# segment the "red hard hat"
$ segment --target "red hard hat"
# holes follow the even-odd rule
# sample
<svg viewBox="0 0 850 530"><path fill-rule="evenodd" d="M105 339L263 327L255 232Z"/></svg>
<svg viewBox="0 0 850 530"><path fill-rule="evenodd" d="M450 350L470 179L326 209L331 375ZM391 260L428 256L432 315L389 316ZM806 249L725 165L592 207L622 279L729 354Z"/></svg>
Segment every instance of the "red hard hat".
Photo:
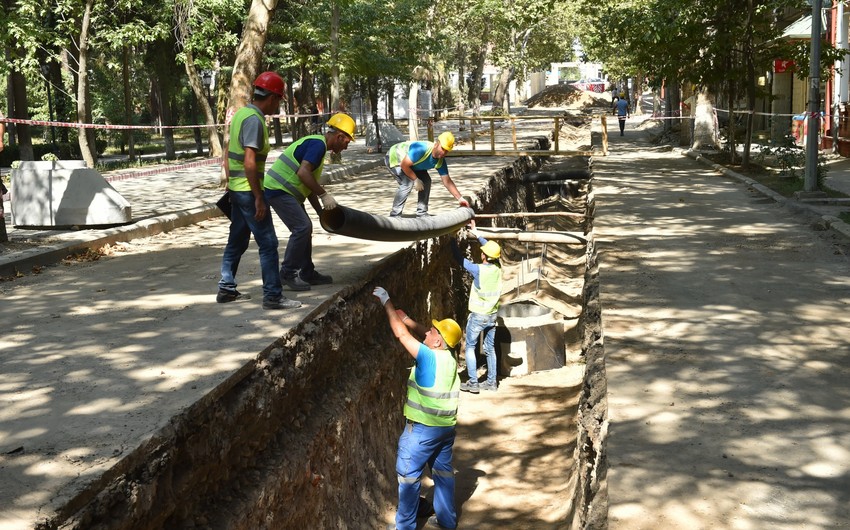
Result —
<svg viewBox="0 0 850 530"><path fill-rule="evenodd" d="M284 80L275 72L271 71L267 71L260 74L256 79L254 83L254 87L261 88L282 97L284 93Z"/></svg>

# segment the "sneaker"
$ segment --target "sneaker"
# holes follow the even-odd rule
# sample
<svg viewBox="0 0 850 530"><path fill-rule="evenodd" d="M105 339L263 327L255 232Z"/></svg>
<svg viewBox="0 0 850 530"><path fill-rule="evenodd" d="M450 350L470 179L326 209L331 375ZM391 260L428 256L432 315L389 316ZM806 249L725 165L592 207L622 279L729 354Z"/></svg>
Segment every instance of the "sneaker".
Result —
<svg viewBox="0 0 850 530"><path fill-rule="evenodd" d="M307 291L311 289L311 285L307 282L302 279L296 274L295 276L289 278L281 277L281 281L283 286L289 290L294 291Z"/></svg>
<svg viewBox="0 0 850 530"><path fill-rule="evenodd" d="M283 297L279 299L264 299L262 305L264 309L272 310L281 309L292 309L301 307L301 301L293 300Z"/></svg>
<svg viewBox="0 0 850 530"><path fill-rule="evenodd" d="M460 386L460 390L465 392L469 392L475 394L479 394L479 387L478 383L471 384L468 382L462 382Z"/></svg>
<svg viewBox="0 0 850 530"><path fill-rule="evenodd" d="M227 303L237 301L250 300L251 296L247 294L240 293L239 291L235 290L219 289L216 299L217 303Z"/></svg>
<svg viewBox="0 0 850 530"><path fill-rule="evenodd" d="M427 521L427 527L442 529L455 530L453 529L449 529L449 527L445 527L439 524L436 515L432 515Z"/></svg>
<svg viewBox="0 0 850 530"><path fill-rule="evenodd" d="M297 277L311 285L322 285L334 283L330 275L326 275L322 274L315 270L313 270L311 274L307 276L302 276L300 272Z"/></svg>
<svg viewBox="0 0 850 530"><path fill-rule="evenodd" d="M497 391L498 387L499 386L495 383L491 383L485 382L480 384L480 389L484 391Z"/></svg>

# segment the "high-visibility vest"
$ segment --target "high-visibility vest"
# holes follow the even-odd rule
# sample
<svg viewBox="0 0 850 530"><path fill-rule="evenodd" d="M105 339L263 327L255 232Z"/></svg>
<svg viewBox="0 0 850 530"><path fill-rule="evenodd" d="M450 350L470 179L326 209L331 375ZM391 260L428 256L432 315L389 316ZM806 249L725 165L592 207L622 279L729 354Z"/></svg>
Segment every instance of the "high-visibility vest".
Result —
<svg viewBox="0 0 850 530"><path fill-rule="evenodd" d="M447 350L433 350L436 358L436 374L434 387L423 388L418 385L415 379L415 366L411 368L407 391L407 401L404 407L404 416L410 420L426 425L440 427L456 425L460 388L460 382L457 372L457 364L452 353Z"/></svg>
<svg viewBox="0 0 850 530"><path fill-rule="evenodd" d="M488 315L494 313L498 310L502 283L502 272L500 267L489 263L483 263L479 265L479 283L480 287L476 287L474 281L471 287L468 308L470 312Z"/></svg>
<svg viewBox="0 0 850 530"><path fill-rule="evenodd" d="M265 174L264 185L266 189L282 190L292 195L302 203L312 192L300 179L297 174L300 164L296 159L294 154L296 149L304 142L308 140L321 140L327 150L325 135L310 135L301 138L285 149ZM324 161L324 156L321 163L311 172L314 178L318 183L323 169Z"/></svg>
<svg viewBox="0 0 850 530"><path fill-rule="evenodd" d="M254 106L246 106L241 108L234 114L230 128L230 137L228 146L229 176L228 189L235 191L252 191L246 177L244 166L244 159L245 151L239 140L239 136L243 121L251 116L258 116L263 124L263 146L256 154L257 175L262 176L265 171L265 163L270 147L267 128L264 117L260 111Z"/></svg>
<svg viewBox="0 0 850 530"><path fill-rule="evenodd" d="M413 142L408 141L396 144L391 147L389 153L389 157L390 167L396 167L400 165L402 160L407 157L410 146ZM413 163L414 166L424 161L430 157L433 151L434 144L431 142L420 142L428 145L424 155L420 159ZM444 162L445 159L441 159L433 166L436 168L440 168Z"/></svg>

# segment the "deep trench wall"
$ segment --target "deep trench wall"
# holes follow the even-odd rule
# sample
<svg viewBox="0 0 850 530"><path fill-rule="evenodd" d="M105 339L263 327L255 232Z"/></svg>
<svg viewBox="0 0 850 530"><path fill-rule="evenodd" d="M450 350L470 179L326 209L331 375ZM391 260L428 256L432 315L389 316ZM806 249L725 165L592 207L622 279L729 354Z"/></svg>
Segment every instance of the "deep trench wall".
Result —
<svg viewBox="0 0 850 530"><path fill-rule="evenodd" d="M228 379L181 414L72 500L54 517L39 524L38 529L163 529L202 528L238 530L297 528L376 528L382 526L381 514L397 502L397 486L394 468L397 439L403 422L402 409L411 360L392 335L382 307L370 293L376 284L386 288L397 305L418 321L449 316L465 323L467 293L463 281L465 273L453 263L447 237L418 242L380 262L363 281L339 292ZM524 157L496 173L474 201L477 211L527 210L529 198L516 176L536 169L540 161Z"/></svg>

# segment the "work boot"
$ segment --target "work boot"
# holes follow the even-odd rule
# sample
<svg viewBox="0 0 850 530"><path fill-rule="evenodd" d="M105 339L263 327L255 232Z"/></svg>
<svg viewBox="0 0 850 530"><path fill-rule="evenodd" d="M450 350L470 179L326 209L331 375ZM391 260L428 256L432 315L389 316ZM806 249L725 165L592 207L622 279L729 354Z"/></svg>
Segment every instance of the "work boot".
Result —
<svg viewBox="0 0 850 530"><path fill-rule="evenodd" d="M297 277L311 285L322 285L329 284L333 283L332 277L329 275L322 274L315 270L310 273L305 275L299 272Z"/></svg>
<svg viewBox="0 0 850 530"><path fill-rule="evenodd" d="M465 392L469 392L473 394L479 394L479 387L478 382L472 383L468 382L462 382L460 386L460 390Z"/></svg>
<svg viewBox="0 0 850 530"><path fill-rule="evenodd" d="M311 285L297 275L290 277L285 277L281 276L281 281L283 286L287 289L293 291L307 291L311 289Z"/></svg>
<svg viewBox="0 0 850 530"><path fill-rule="evenodd" d="M288 309L292 309L301 307L301 302L296 300L292 300L285 297L283 297L276 299L264 299L262 304L263 308L269 310Z"/></svg>
<svg viewBox="0 0 850 530"><path fill-rule="evenodd" d="M247 294L243 294L236 290L229 290L220 288L217 295L216 299L217 303L227 303L237 301L250 300L251 296Z"/></svg>
<svg viewBox="0 0 850 530"><path fill-rule="evenodd" d="M432 515L427 521L427 523L426 527L429 528L446 529L451 530L455 530L453 529L449 529L449 527L445 527L439 524L436 515Z"/></svg>

